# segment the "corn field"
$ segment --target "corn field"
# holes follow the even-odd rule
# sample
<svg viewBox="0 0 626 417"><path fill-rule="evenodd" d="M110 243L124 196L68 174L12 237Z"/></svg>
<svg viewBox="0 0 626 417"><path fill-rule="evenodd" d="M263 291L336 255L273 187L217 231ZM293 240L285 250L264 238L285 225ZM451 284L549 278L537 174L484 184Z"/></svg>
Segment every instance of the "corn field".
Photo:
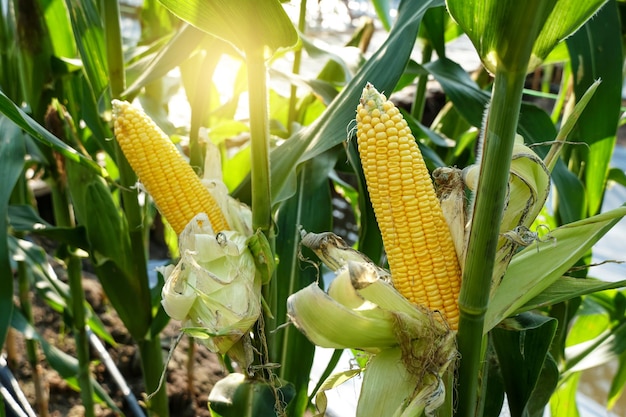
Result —
<svg viewBox="0 0 626 417"><path fill-rule="evenodd" d="M626 383L625 283L597 275L592 260L595 245L626 213L626 207L603 209L607 187L626 186L626 171L610 165L622 119L624 2L615 0L383 0L334 2L333 13L343 13L342 35L324 43L326 1L230 0L145 0L136 5L86 0L5 0L0 11L0 231L0 344L4 349L0 366L0 416L63 415L48 393L42 366L72 389L85 416L336 416L332 393L347 380L359 380L356 406L347 412L358 417L400 416L497 417L506 412L515 417L578 417L579 382L585 370L613 363L606 398L595 398L603 409L621 412L619 401ZM462 37L476 50L481 66L470 73L446 49ZM194 366L193 356L210 357L220 368L215 384L194 386L194 374L209 373ZM119 355L123 344L136 351L139 382L131 387ZM60 324L52 338L32 308L45 305ZM313 361L318 347L333 351L315 379ZM187 415L170 392L180 388L192 403ZM103 364L123 395L104 384L96 370ZM102 302L95 306L87 275L98 285ZM186 368L186 386L173 375L173 367ZM121 332L107 327L110 315L120 322ZM345 353L351 358L349 368L336 367ZM127 31L128 16L138 25L136 34ZM187 365L174 359L184 348ZM70 351L61 349L64 339L73 341ZM21 389L29 384L36 388L25 397ZM51 199L46 208L40 189Z"/></svg>

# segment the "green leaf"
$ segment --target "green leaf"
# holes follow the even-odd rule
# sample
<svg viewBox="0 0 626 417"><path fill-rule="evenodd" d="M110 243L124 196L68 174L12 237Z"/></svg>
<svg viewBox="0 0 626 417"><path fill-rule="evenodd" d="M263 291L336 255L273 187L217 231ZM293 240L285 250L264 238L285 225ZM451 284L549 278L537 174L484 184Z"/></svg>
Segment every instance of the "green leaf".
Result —
<svg viewBox="0 0 626 417"><path fill-rule="evenodd" d="M530 64L528 70L531 71L540 65L548 55L555 47L559 43L576 31L589 19L594 15L594 20L599 18L595 14L601 6L607 2L607 0L559 0L556 3L552 12L545 23L543 28L536 41L534 46ZM614 10L615 16L617 19L617 12Z"/></svg>
<svg viewBox="0 0 626 417"><path fill-rule="evenodd" d="M505 389L512 417L521 417L527 415L531 397L536 387L547 356L549 348L557 326L556 320L536 314L530 314L526 313L506 321L506 327L497 327L492 331L494 348L498 356ZM547 395L546 402L549 397L549 393L543 393ZM554 382L552 389L556 386Z"/></svg>
<svg viewBox="0 0 626 417"><path fill-rule="evenodd" d="M73 35L70 21L63 0L54 0L46 2L44 13L48 27L52 29L49 34L53 47L55 55L60 58L74 58L77 54L76 43Z"/></svg>
<svg viewBox="0 0 626 417"><path fill-rule="evenodd" d="M83 228L67 227L58 227L50 224L39 216L33 207L28 205L12 205L8 207L9 222L12 228L18 232L29 232L38 235L45 236L59 242L62 242L72 246L86 250L88 245Z"/></svg>
<svg viewBox="0 0 626 417"><path fill-rule="evenodd" d="M74 149L64 143L25 113L17 106L0 90L0 112L22 129L28 133L35 139L59 152L70 161L74 161L91 170L95 173L100 174L103 172L101 167L95 162L82 155Z"/></svg>
<svg viewBox="0 0 626 417"><path fill-rule="evenodd" d="M562 226L550 232L547 240L530 245L514 256L500 285L493 296L486 314L484 331L488 331L544 290L559 278L577 261L622 217L626 214L626 206L576 222Z"/></svg>
<svg viewBox="0 0 626 417"><path fill-rule="evenodd" d="M484 65L490 72L495 73L497 67L502 67L509 71L520 72L527 72L527 61L533 44L558 0L537 0L520 2L515 0L447 0L448 9L451 15L468 36L474 45Z"/></svg>
<svg viewBox="0 0 626 417"><path fill-rule="evenodd" d="M616 132L621 111L621 90L623 61L620 20L615 1L610 1L574 35L567 40L574 77L574 91L578 101L588 88L598 79L602 81L596 92L582 113L574 130L568 140L585 142L590 147L578 146L573 150L581 154L580 163L585 165L584 178L586 191L588 198L588 213L592 215L600 211L609 166L616 139ZM594 0L587 3L603 3Z"/></svg>
<svg viewBox="0 0 626 417"><path fill-rule="evenodd" d="M577 405L576 396L578 389L578 384L580 377L580 373L573 374L560 384L556 392L550 400L550 415L553 417L580 417Z"/></svg>
<svg viewBox="0 0 626 417"><path fill-rule="evenodd" d="M611 382L611 385L609 391L607 407L610 410L621 397L623 393L624 386L626 385L626 352L622 352L618 358L618 365L616 373Z"/></svg>
<svg viewBox="0 0 626 417"><path fill-rule="evenodd" d="M103 24L95 1L91 0L78 2L69 0L66 0L66 6L74 34L74 38L84 67L85 74L91 89L91 93L95 98L97 102L102 98L109 84L109 77L107 65L105 38ZM109 102L106 98L102 101Z"/></svg>
<svg viewBox="0 0 626 417"><path fill-rule="evenodd" d="M390 9L391 9L389 0L372 0L373 5L377 15L385 30L389 31L391 27L391 21L392 19L390 15Z"/></svg>
<svg viewBox="0 0 626 417"><path fill-rule="evenodd" d="M273 386L261 381L246 380L243 374L232 373L216 383L209 395L208 401L212 417L245 417L278 416L276 408L277 404L288 404L292 399L294 395L293 385L284 383L277 386Z"/></svg>
<svg viewBox="0 0 626 417"><path fill-rule="evenodd" d="M145 268L145 265L136 265L132 257L128 227L125 219L119 211L104 180L79 165L68 163L67 167L69 188L78 223L85 228L90 250L90 258L105 292L122 320L135 340L143 340L150 326L152 308L150 291L146 280L138 279L134 268Z"/></svg>
<svg viewBox="0 0 626 417"><path fill-rule="evenodd" d="M567 347L565 351L567 360L565 366L566 372L577 372L607 363L617 358L626 351L626 323L622 322L615 326L611 326L594 339L571 346Z"/></svg>
<svg viewBox="0 0 626 417"><path fill-rule="evenodd" d="M335 164L339 153L334 149L304 164L298 176L298 190L295 195L281 204L278 211L277 224L278 234L276 241L276 254L280 260L274 278L270 284L271 291L276 297L271 303L273 315L278 319L271 331L283 324L283 320L286 316L287 297L319 279L318 271L312 267L303 267L300 258L300 233L302 229L309 231L332 230L332 204L328 176ZM292 325L270 336L270 360L281 363L279 377L293 384L296 396L288 408L296 415L301 415L308 406L308 398L309 370L312 365L315 347L305 336Z"/></svg>
<svg viewBox="0 0 626 417"><path fill-rule="evenodd" d="M559 382L559 370L556 362L552 356L548 354L542 368L537 384L532 392L527 408L529 417L543 417L546 406L549 402L553 392L555 391Z"/></svg>
<svg viewBox="0 0 626 417"><path fill-rule="evenodd" d="M608 181L613 181L621 185L626 187L626 172L623 170L619 168L611 168L608 173L607 178Z"/></svg>
<svg viewBox="0 0 626 417"><path fill-rule="evenodd" d="M171 70L177 67L190 56L193 51L201 42L206 37L205 33L189 25L185 25L153 56L146 57L127 67L127 71L132 74L138 74L131 85L122 93L122 97L133 97L145 86L151 82L163 77Z"/></svg>
<svg viewBox="0 0 626 417"><path fill-rule="evenodd" d="M501 373L496 354L493 348L492 338L490 334L490 342L487 348L484 370L485 374L484 378L483 387L480 401L484 403L483 412L483 417L500 417L505 396L504 386Z"/></svg>
<svg viewBox="0 0 626 417"><path fill-rule="evenodd" d="M276 0L215 0L208 2L200 0L179 1L175 0L158 0L166 7L177 16L201 30L223 39L244 51L248 51L266 46L272 51L293 46L298 40L298 36L292 23L280 3Z"/></svg>
<svg viewBox="0 0 626 417"><path fill-rule="evenodd" d="M16 183L23 174L25 151L25 142L22 134L18 127L6 118L0 116L0 177L2 181L0 188L0 213L7 213L11 195ZM0 275L8 278L0 279L0 346L3 346L10 321L13 308L13 280L7 277L13 276L9 255L8 240L8 217L4 214L0 214L0 221L0 251Z"/></svg>
<svg viewBox="0 0 626 417"><path fill-rule="evenodd" d="M360 214L359 229L358 250L374 261L377 265L383 261L384 250L381 233L379 228L368 192L364 173L362 167L358 151L357 140L349 140L346 146L346 151L348 159L354 170L358 187L358 206Z"/></svg>
<svg viewBox="0 0 626 417"><path fill-rule="evenodd" d="M438 57L444 58L446 57L445 48L445 39L446 21L449 20L446 10L444 6L434 7L426 12L423 22L423 27L425 30L426 37L436 52Z"/></svg>
<svg viewBox="0 0 626 417"><path fill-rule="evenodd" d="M607 282L591 278L581 279L562 276L551 285L515 312L519 313L551 305L584 295L593 293L605 290L618 288L626 286L626 280L615 282Z"/></svg>

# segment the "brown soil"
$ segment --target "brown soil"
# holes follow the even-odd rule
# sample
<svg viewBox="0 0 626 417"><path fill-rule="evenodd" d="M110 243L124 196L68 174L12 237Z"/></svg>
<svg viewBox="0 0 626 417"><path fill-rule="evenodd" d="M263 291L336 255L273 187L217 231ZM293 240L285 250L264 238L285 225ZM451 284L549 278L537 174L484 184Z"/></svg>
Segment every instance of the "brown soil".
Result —
<svg viewBox="0 0 626 417"><path fill-rule="evenodd" d="M167 368L167 388L172 416L210 416L207 405L207 398L214 384L224 376L225 372L218 357L203 346L196 344L192 364L188 363L189 338L184 337L176 349ZM140 401L145 397L137 348L111 306L107 304L104 294L96 278L85 273L84 286L87 300L91 305L117 343L115 347L107 346L108 351L136 397ZM49 398L48 404L49 416L83 416L84 412L79 393L75 391L53 370L46 364L44 355L40 353L40 361L45 390ZM33 297L33 316L37 329L46 340L60 349L75 357L74 340L61 316L36 297ZM18 332L12 331L7 343L13 343L17 354L9 359L11 369L34 409L35 399L32 369L28 362L23 338ZM92 374L126 416L134 416L126 405L122 394L103 364L99 361L96 352L92 350ZM171 322L162 333L164 359L166 358L172 341L179 335L178 322ZM119 415L103 406L96 405L96 415L109 417ZM192 380L190 384L188 368L192 373Z"/></svg>

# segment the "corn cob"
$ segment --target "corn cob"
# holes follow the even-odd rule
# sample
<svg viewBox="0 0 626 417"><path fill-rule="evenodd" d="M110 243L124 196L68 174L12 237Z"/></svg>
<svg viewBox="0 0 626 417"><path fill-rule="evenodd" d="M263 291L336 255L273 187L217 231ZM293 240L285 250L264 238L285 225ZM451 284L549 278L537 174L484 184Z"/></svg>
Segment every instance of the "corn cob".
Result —
<svg viewBox="0 0 626 417"><path fill-rule="evenodd" d="M167 220L177 234L181 233L189 222L199 213L206 213L215 233L230 229L226 219L215 199L204 186L191 167L183 158L163 131L144 113L127 102L113 100L114 132L121 149L146 189L153 198L158 209Z"/></svg>
<svg viewBox="0 0 626 417"><path fill-rule="evenodd" d="M396 107L368 83L363 92L356 116L358 147L370 197L386 250L393 283L397 290L411 302L442 313L453 330L458 326L458 299L461 273L453 241L422 156L406 122Z"/></svg>

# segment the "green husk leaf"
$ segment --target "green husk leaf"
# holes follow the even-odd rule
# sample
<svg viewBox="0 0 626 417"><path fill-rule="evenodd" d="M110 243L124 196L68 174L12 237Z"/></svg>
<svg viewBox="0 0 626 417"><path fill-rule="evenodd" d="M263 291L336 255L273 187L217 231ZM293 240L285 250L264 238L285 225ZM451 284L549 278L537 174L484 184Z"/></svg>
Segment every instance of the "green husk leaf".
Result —
<svg viewBox="0 0 626 417"><path fill-rule="evenodd" d="M294 395L293 385L289 383L282 383L277 387L261 381L247 380L243 374L232 373L216 383L208 397L210 411L213 417L228 417L277 416L276 405L283 407L291 401Z"/></svg>
<svg viewBox="0 0 626 417"><path fill-rule="evenodd" d="M340 304L324 292L317 284L313 283L289 297L287 301L288 314L292 322L317 346L339 349L348 348L358 348L375 352L381 348L390 347L398 343L393 330L393 318L390 313L377 308L367 311L367 317L361 311L357 312Z"/></svg>

